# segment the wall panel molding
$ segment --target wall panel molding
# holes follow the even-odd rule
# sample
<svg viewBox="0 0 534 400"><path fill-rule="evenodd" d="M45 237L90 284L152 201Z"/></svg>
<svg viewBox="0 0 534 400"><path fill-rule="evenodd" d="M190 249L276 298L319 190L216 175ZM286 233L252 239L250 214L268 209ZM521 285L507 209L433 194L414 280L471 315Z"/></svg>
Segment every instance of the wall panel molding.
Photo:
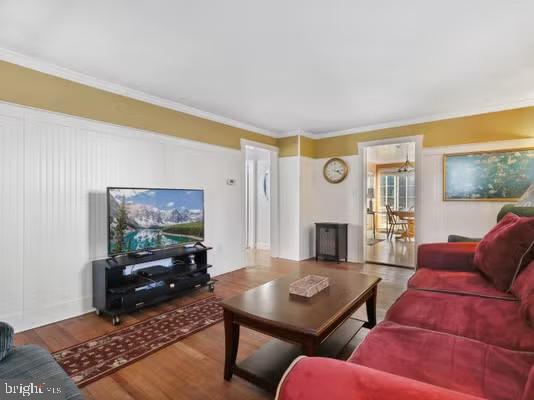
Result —
<svg viewBox="0 0 534 400"><path fill-rule="evenodd" d="M0 180L1 184L0 197L0 248L2 254L0 288L0 320L12 320L19 321L23 319L24 299L24 287L23 283L24 267L23 237L24 215L23 201L24 195L23 177L24 173L24 138L23 121L16 112L13 116L0 115Z"/></svg>
<svg viewBox="0 0 534 400"><path fill-rule="evenodd" d="M0 104L0 181L4 190L0 191L0 241L5 263L2 269L5 279L0 280L0 319L12 323L18 331L68 318L91 311L92 282L91 261L106 256L106 186L200 188L205 190L206 243L214 246L209 259L214 265L212 272L215 276L244 266L243 252L239 242L231 239L240 236L242 199L240 189L241 154L239 150L185 140L138 130L6 104ZM238 185L226 186L226 178L238 179Z"/></svg>

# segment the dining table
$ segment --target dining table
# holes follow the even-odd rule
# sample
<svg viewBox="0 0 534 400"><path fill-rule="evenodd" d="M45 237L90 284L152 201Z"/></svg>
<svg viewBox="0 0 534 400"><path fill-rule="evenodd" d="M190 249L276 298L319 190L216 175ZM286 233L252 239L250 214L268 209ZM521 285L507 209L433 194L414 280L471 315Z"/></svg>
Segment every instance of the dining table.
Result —
<svg viewBox="0 0 534 400"><path fill-rule="evenodd" d="M392 213L397 216L401 220L405 221L407 224L407 229L400 233L401 234L395 238L400 239L410 239L415 237L415 211L410 210L406 211L397 210Z"/></svg>

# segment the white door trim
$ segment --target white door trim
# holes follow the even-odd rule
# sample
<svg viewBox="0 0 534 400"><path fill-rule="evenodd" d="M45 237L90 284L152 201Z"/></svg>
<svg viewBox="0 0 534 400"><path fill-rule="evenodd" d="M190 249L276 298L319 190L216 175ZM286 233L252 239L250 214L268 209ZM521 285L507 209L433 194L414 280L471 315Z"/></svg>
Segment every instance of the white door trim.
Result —
<svg viewBox="0 0 534 400"><path fill-rule="evenodd" d="M246 139L240 139L241 149L242 151L246 145L267 150L278 154L279 150L279 148L278 147L262 143L253 141Z"/></svg>
<svg viewBox="0 0 534 400"><path fill-rule="evenodd" d="M270 152L270 214L270 239L271 257L279 257L279 177L278 173L279 155L279 150L277 147L245 139L241 139L241 147L242 167L241 180L243 183L241 186L241 198L245 200L246 194L245 180L246 178L246 146L260 148ZM243 207L241 228L241 242L244 255L247 246L246 239L246 207Z"/></svg>
<svg viewBox="0 0 534 400"><path fill-rule="evenodd" d="M423 170L422 166L423 146L423 135L409 136L362 142L358 143L358 152L362 157L362 181L363 189L361 193L361 201L362 209L356 212L362 216L362 240L359 245L362 251L358 253L363 255L363 262L366 262L366 226L367 216L366 212L367 198L367 148L379 145L403 143L415 143L415 166L416 195L415 208L416 212L415 229L416 234L415 239L415 246L417 247L419 237L418 232L421 232L421 228L423 223L422 218L422 205L420 202L423 192Z"/></svg>
<svg viewBox="0 0 534 400"><path fill-rule="evenodd" d="M256 169L257 165L255 160L246 160L246 175L245 180L246 222L246 229L245 233L246 237L246 248L254 248L256 245L256 220L255 216L256 212L256 201L255 190L257 183L255 178L256 176Z"/></svg>

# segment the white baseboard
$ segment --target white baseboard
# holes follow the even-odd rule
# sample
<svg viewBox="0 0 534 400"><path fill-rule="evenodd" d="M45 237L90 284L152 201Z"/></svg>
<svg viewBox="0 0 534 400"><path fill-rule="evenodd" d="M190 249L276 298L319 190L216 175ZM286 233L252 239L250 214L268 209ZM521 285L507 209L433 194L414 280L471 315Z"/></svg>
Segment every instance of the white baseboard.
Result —
<svg viewBox="0 0 534 400"><path fill-rule="evenodd" d="M44 307L43 309L28 310L24 312L23 316L9 320L4 321L12 325L13 325L15 332L20 332L72 318L85 314L94 310L92 306L92 296L89 296L75 300Z"/></svg>

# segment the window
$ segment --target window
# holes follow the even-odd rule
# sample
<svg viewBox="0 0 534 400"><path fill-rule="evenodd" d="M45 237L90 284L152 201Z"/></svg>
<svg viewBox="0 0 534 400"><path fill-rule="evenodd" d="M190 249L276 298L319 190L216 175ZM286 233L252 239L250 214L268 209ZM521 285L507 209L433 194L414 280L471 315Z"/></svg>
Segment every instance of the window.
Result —
<svg viewBox="0 0 534 400"><path fill-rule="evenodd" d="M398 175L398 210L408 210L415 207L415 174L412 172L406 174Z"/></svg>
<svg viewBox="0 0 534 400"><path fill-rule="evenodd" d="M388 205L395 210L408 210L414 208L416 196L415 191L415 174L412 170L412 172L402 174L395 172L380 172L379 187L379 196L378 211L386 213L386 205Z"/></svg>
<svg viewBox="0 0 534 400"><path fill-rule="evenodd" d="M396 203L395 194L397 189L396 176L388 174L380 174L380 201L379 203L380 211L385 211L387 205L391 206L392 208L396 208Z"/></svg>

